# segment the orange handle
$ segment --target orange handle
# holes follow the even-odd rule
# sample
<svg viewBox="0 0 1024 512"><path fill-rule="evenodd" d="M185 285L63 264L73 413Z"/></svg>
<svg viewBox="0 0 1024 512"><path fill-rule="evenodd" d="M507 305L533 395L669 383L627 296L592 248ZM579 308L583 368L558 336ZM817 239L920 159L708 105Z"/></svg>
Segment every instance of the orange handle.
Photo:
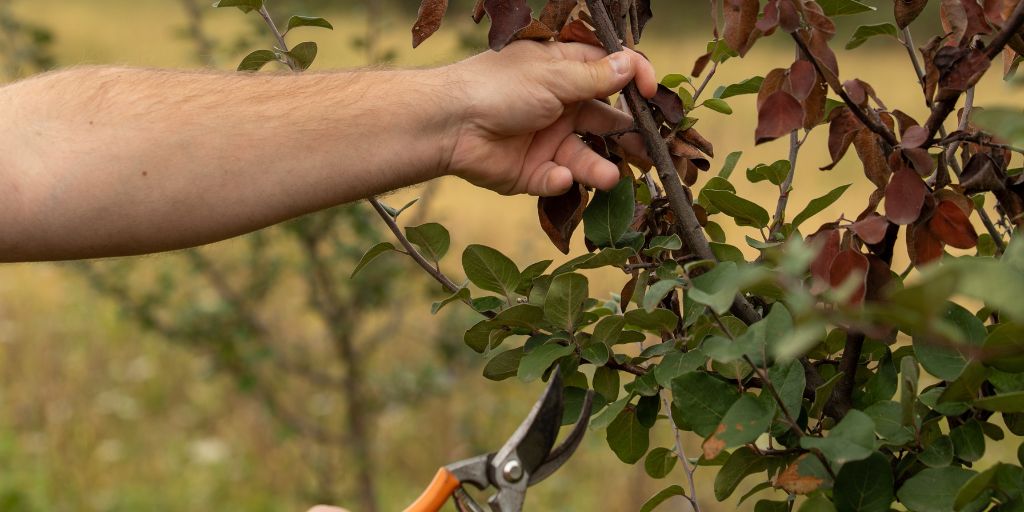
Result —
<svg viewBox="0 0 1024 512"><path fill-rule="evenodd" d="M447 501L455 491L461 485L458 479L450 472L443 467L438 470L433 480L428 487L414 503L404 510L407 512L436 512L440 511Z"/></svg>

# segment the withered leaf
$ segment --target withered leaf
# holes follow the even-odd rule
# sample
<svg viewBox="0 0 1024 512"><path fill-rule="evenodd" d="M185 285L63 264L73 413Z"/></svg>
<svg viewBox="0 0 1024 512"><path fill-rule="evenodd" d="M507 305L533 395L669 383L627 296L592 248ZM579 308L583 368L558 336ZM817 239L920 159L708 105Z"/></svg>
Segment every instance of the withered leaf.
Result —
<svg viewBox="0 0 1024 512"><path fill-rule="evenodd" d="M599 47L603 46L596 34L581 20L577 19L570 22L564 26L558 36L559 42L577 42Z"/></svg>
<svg viewBox="0 0 1024 512"><path fill-rule="evenodd" d="M676 137L681 139L696 147L709 156L714 158L714 149L712 143L706 139L694 128L690 128L677 133Z"/></svg>
<svg viewBox="0 0 1024 512"><path fill-rule="evenodd" d="M913 171L905 166L894 171L892 178L886 188L885 201L885 207L886 217L892 222L899 225L908 225L917 220L920 216L927 192L927 186L921 178Z"/></svg>
<svg viewBox="0 0 1024 512"><path fill-rule="evenodd" d="M838 63L835 54L828 45L828 41L829 37L827 33L817 30L812 30L810 39L807 43L810 52L832 76L826 75L826 81L836 80L839 75Z"/></svg>
<svg viewBox="0 0 1024 512"><path fill-rule="evenodd" d="M863 126L850 109L845 106L835 108L832 112L829 129L828 149L833 162L820 169L824 170L830 170L834 168L846 153L849 147L853 142L858 132Z"/></svg>
<svg viewBox="0 0 1024 512"><path fill-rule="evenodd" d="M800 16L792 0L781 0L778 5L779 15L779 25L786 33L794 33L800 26Z"/></svg>
<svg viewBox="0 0 1024 512"><path fill-rule="evenodd" d="M768 72L764 78L758 92L756 104L758 110L761 108L769 96L782 89L787 80L786 69L782 68L775 68Z"/></svg>
<svg viewBox="0 0 1024 512"><path fill-rule="evenodd" d="M849 279L856 279L860 284L848 299L848 304L859 304L865 299L867 280L870 264L866 256L858 251L851 249L846 249L839 252L831 263L829 271L829 284L834 288L842 285Z"/></svg>
<svg viewBox="0 0 1024 512"><path fill-rule="evenodd" d="M818 285L817 289L812 287L813 291L818 292L822 291L821 284L827 284L829 277L829 271L832 261L840 251L841 238L839 230L826 226L808 237L808 242L813 245L819 247L817 255L810 265L811 274L817 279Z"/></svg>
<svg viewBox="0 0 1024 512"><path fill-rule="evenodd" d="M571 236L582 220L584 211L589 199L589 194L583 185L577 183L562 195L551 197L541 197L538 201L538 213L541 226L552 242L563 254L568 254Z"/></svg>
<svg viewBox="0 0 1024 512"><path fill-rule="evenodd" d="M925 148L904 148L901 152L910 163L912 167L918 175L925 177L930 176L935 170L936 166L936 162Z"/></svg>
<svg viewBox="0 0 1024 512"><path fill-rule="evenodd" d="M803 102L810 95L818 80L818 75L812 63L806 60L798 59L790 66L788 77L791 94L799 101Z"/></svg>
<svg viewBox="0 0 1024 512"><path fill-rule="evenodd" d="M780 90L769 96L758 110L758 123L755 133L756 144L759 144L776 139L800 128L803 123L803 109L799 102L790 94Z"/></svg>
<svg viewBox="0 0 1024 512"><path fill-rule="evenodd" d="M935 63L935 57L943 39L941 36L934 36L926 45L920 49L925 67L925 79L924 90L926 99L930 104L933 100L940 75L938 68Z"/></svg>
<svg viewBox="0 0 1024 512"><path fill-rule="evenodd" d="M725 23L723 38L728 46L744 57L750 47L749 43L758 18L759 6L759 0L725 0L723 9Z"/></svg>
<svg viewBox="0 0 1024 512"><path fill-rule="evenodd" d="M967 216L960 207L951 201L939 201L935 211L929 222L929 230L940 240L947 245L961 249L969 249L975 247L978 241L978 235Z"/></svg>
<svg viewBox="0 0 1024 512"><path fill-rule="evenodd" d="M939 9L940 19L943 29L946 34L950 34L946 44L952 46L959 46L967 30L967 14L960 0L941 0Z"/></svg>
<svg viewBox="0 0 1024 512"><path fill-rule="evenodd" d="M822 123L824 115L828 90L827 85L820 75L816 75L816 80L807 98L803 100L804 112L805 113L803 127L808 130Z"/></svg>
<svg viewBox="0 0 1024 512"><path fill-rule="evenodd" d="M939 59L946 53L943 49L936 53L936 64L939 68L940 77L939 84L943 89L959 92L965 91L976 84L988 69L991 63L986 54L982 50L973 49L960 54L949 67L945 67L939 64Z"/></svg>
<svg viewBox="0 0 1024 512"><path fill-rule="evenodd" d="M623 313L627 309L632 299L637 287L639 274L638 271L634 271L630 279L623 287L620 293L620 307Z"/></svg>
<svg viewBox="0 0 1024 512"><path fill-rule="evenodd" d="M804 18L811 27L828 35L829 40L834 37L836 30L836 26L833 20L825 14L821 5L816 2L804 2L802 6Z"/></svg>
<svg viewBox="0 0 1024 512"><path fill-rule="evenodd" d="M685 110L681 99L678 94L660 83L656 95L650 100L653 105L664 118L667 123L673 126L677 125L682 121L685 116Z"/></svg>
<svg viewBox="0 0 1024 512"><path fill-rule="evenodd" d="M928 134L928 130L918 125L913 125L906 128L902 136L901 145L905 148L918 148L927 140Z"/></svg>
<svg viewBox="0 0 1024 512"><path fill-rule="evenodd" d="M539 20L552 30L559 33L568 20L573 10L577 5L577 0L548 0L540 16Z"/></svg>
<svg viewBox="0 0 1024 512"><path fill-rule="evenodd" d="M801 463L813 455L805 453L799 457L775 478L773 483L775 487L780 488L790 493L804 495L809 494L820 488L824 482L823 478L814 475L802 474L800 471Z"/></svg>
<svg viewBox="0 0 1024 512"><path fill-rule="evenodd" d="M894 12L898 27L901 29L906 27L916 19L925 8L929 0L894 0Z"/></svg>
<svg viewBox="0 0 1024 512"><path fill-rule="evenodd" d="M861 240L868 244L877 244L883 240L889 225L889 221L883 216L874 213L850 225L849 229L855 233Z"/></svg>
<svg viewBox="0 0 1024 512"><path fill-rule="evenodd" d="M913 117L898 109L891 111L892 116L897 120L900 134L905 134L908 129L913 126L918 126L919 124Z"/></svg>
<svg viewBox="0 0 1024 512"><path fill-rule="evenodd" d="M472 18L475 23L479 24L485 16L486 12L484 8L484 0L477 0L477 1L473 9Z"/></svg>
<svg viewBox="0 0 1024 512"><path fill-rule="evenodd" d="M699 77L710 61L711 52L700 55L695 61L690 74L694 77Z"/></svg>
<svg viewBox="0 0 1024 512"><path fill-rule="evenodd" d="M965 12L966 16L966 29L961 42L970 41L977 35L988 34L992 32L992 28L987 21L985 13L982 7L977 0L959 0Z"/></svg>
<svg viewBox="0 0 1024 512"><path fill-rule="evenodd" d="M530 25L520 31L515 35L515 39L520 40L529 40L546 41L558 35L549 26L536 19L532 21Z"/></svg>
<svg viewBox="0 0 1024 512"><path fill-rule="evenodd" d="M769 0L765 6L765 7L763 16L756 22L755 27L765 35L769 35L774 32L779 23L779 15L778 0Z"/></svg>
<svg viewBox="0 0 1024 512"><path fill-rule="evenodd" d="M887 185L891 172L891 168L883 152L879 136L867 128L860 128L854 136L853 141L857 154L863 166L865 176L878 188L882 188Z"/></svg>
<svg viewBox="0 0 1024 512"><path fill-rule="evenodd" d="M635 4L637 9L639 31L641 35L648 22L653 18L653 12L650 4L650 0L636 0Z"/></svg>
<svg viewBox="0 0 1024 512"><path fill-rule="evenodd" d="M489 46L492 50L499 51L512 41L518 32L529 26L533 22L532 11L526 0L484 0L484 8L491 21L491 26L489 32Z"/></svg>
<svg viewBox="0 0 1024 512"><path fill-rule="evenodd" d="M1001 190L1005 187L1006 175L991 156L982 152L971 157L960 176L960 183L964 188L964 192L968 194Z"/></svg>
<svg viewBox="0 0 1024 512"><path fill-rule="evenodd" d="M906 238L907 242L908 252L911 262L916 266L920 266L939 259L943 253L943 247L942 243L930 230L927 222L919 222L908 226Z"/></svg>
<svg viewBox="0 0 1024 512"><path fill-rule="evenodd" d="M883 292L892 279L892 274L890 265L877 256L870 254L866 256L869 262L869 268L867 277L865 301L880 301L883 297Z"/></svg>
<svg viewBox="0 0 1024 512"><path fill-rule="evenodd" d="M412 29L413 41L413 48L417 47L440 28L442 21L448 7L448 0L422 0L421 4L418 11L418 17Z"/></svg>

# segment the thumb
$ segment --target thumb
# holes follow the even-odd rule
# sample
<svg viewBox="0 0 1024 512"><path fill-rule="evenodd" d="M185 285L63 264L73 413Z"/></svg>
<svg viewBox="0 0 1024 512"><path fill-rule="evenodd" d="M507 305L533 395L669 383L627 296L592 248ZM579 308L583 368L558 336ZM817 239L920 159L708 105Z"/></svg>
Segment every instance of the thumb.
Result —
<svg viewBox="0 0 1024 512"><path fill-rule="evenodd" d="M572 103L599 98L603 98L622 90L637 74L641 66L650 66L639 54L625 51L621 51L607 56L597 61L586 62L572 61L563 61L564 67L557 72L560 76L558 90L556 94L563 103Z"/></svg>

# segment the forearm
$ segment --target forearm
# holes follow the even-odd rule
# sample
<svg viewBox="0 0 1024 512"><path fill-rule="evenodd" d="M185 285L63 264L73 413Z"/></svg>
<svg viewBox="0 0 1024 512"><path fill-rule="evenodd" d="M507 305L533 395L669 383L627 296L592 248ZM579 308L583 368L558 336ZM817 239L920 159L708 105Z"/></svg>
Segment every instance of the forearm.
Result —
<svg viewBox="0 0 1024 512"><path fill-rule="evenodd" d="M182 248L224 239L316 210L430 179L446 168L459 111L443 70L284 75L248 75L109 68L82 68L48 75L0 89L0 251L0 261L63 259L132 254Z"/></svg>

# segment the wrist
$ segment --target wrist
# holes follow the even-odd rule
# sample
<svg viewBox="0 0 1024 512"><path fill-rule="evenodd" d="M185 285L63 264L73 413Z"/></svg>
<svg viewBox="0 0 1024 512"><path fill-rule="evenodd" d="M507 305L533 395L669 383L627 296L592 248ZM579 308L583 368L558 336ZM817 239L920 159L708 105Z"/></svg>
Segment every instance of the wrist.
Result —
<svg viewBox="0 0 1024 512"><path fill-rule="evenodd" d="M435 108L427 109L438 113L437 117L427 123L436 129L432 135L435 141L434 147L439 151L434 160L436 164L432 177L437 177L454 174L454 156L460 140L468 122L471 104L464 80L460 77L456 64L423 71L428 75L424 81L430 85L424 89L431 96L425 100Z"/></svg>

